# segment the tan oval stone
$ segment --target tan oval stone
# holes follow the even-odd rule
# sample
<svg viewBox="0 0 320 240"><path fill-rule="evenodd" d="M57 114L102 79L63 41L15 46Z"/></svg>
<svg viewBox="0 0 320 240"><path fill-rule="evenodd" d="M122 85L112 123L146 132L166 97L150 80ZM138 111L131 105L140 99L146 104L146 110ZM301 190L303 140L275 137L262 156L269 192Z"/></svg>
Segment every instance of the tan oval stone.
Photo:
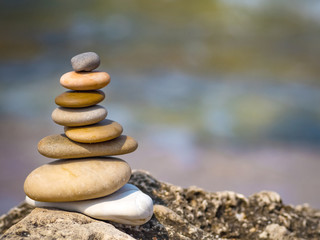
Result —
<svg viewBox="0 0 320 240"><path fill-rule="evenodd" d="M26 179L24 185L24 190L27 196L34 200L48 202L57 202L74 201L92 199L106 196L116 191L126 184L130 178L131 174L130 166L123 160L116 158L99 157L101 158L76 159L70 160L58 160L41 166L30 173Z"/></svg>
<svg viewBox="0 0 320 240"><path fill-rule="evenodd" d="M88 107L89 106L95 105L104 100L105 96L104 92L100 90L94 90L90 91L68 91L61 94L55 98L55 103L61 107L76 108Z"/></svg>
<svg viewBox="0 0 320 240"><path fill-rule="evenodd" d="M79 127L65 127L65 133L68 138L77 142L86 143L94 143L106 141L113 139L120 136L123 130L122 126L118 123L114 121L106 119L105 119L96 124L87 126Z"/></svg>
<svg viewBox="0 0 320 240"><path fill-rule="evenodd" d="M108 73L104 72L95 71L89 72L80 72L70 71L72 72L65 73L60 79L60 84L64 87L73 90L94 90L102 88L108 85L110 81L110 77Z"/></svg>
<svg viewBox="0 0 320 240"><path fill-rule="evenodd" d="M55 109L52 113L52 120L56 123L60 125L67 126L83 126L98 123L98 122L104 120L107 115L107 110L103 107L99 105L94 105L94 106L83 108L67 108L59 107Z"/></svg>
<svg viewBox="0 0 320 240"><path fill-rule="evenodd" d="M106 156L126 154L135 151L139 144L131 137L123 135L109 141L91 144L89 143L79 143L71 140L62 134L60 135L53 135L45 137L38 143L38 149L39 153L47 157L52 158L59 158L63 159L76 158L80 158L100 156Z"/></svg>

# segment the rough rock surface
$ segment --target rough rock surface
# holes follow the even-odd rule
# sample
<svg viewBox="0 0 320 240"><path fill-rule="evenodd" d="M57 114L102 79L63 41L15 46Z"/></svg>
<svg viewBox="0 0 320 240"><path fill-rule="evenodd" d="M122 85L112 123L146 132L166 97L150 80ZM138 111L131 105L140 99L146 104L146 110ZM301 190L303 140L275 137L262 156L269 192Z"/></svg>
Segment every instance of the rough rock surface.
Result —
<svg viewBox="0 0 320 240"><path fill-rule="evenodd" d="M17 223L29 214L35 208L31 206L30 206L24 202L22 202L17 206L11 209L7 214L0 216L0 236L9 228Z"/></svg>
<svg viewBox="0 0 320 240"><path fill-rule="evenodd" d="M132 240L133 238L126 234L118 230L110 224L94 220L84 215L78 213L68 212L57 210L52 211L47 209L37 208L25 218L8 230L8 233L4 235L4 239L49 239L96 239L105 240L109 239L120 240L122 239L127 240Z"/></svg>
<svg viewBox="0 0 320 240"><path fill-rule="evenodd" d="M60 239L64 237L68 239L114 239L124 233L127 238L142 239L179 239L183 240L192 239L311 239L320 239L320 212L305 205L295 207L283 204L279 195L273 192L263 192L257 193L247 198L240 194L232 192L221 192L211 193L195 187L183 188L158 181L145 172L135 171L129 183L134 184L154 200L154 215L149 222L141 226L130 226L94 220L81 214L45 209L36 209L29 215L30 208L23 205L0 218L0 233L4 233L1 239L47 239L55 239ZM67 232L62 227L65 221L69 229L74 229L74 235L60 235ZM55 221L45 220L48 213ZM28 214L28 216L17 224L15 223ZM41 225L44 221L49 221L49 225ZM89 228L90 223L95 227ZM32 228L32 224L38 226ZM11 229L5 230L12 225ZM116 229L112 228L111 223ZM49 238L46 234L50 234Z"/></svg>

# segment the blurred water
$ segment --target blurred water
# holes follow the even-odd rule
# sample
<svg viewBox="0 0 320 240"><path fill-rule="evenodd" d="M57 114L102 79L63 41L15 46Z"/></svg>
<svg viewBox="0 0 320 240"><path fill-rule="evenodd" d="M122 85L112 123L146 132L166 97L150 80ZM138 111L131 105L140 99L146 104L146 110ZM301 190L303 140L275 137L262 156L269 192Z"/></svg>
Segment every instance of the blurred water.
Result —
<svg viewBox="0 0 320 240"><path fill-rule="evenodd" d="M107 99L111 98L109 103L119 105L113 109L114 114L121 111L118 115L124 114L121 120L125 122L136 122L137 127L141 127L147 123L167 124L169 126L177 126L184 124L198 139L205 135L210 138L234 141L238 140L251 142L276 140L283 141L303 142L310 144L318 144L320 139L320 110L315 103L320 102L320 88L299 83L274 84L267 81L255 82L238 79L215 77L207 78L195 75L188 75L178 72L168 72L160 74L128 75L113 71L111 87L106 89ZM29 84L3 84L0 100L0 110L3 115L11 115L19 117L30 117L48 114L54 106L54 97L63 90L58 82L58 76L53 76L38 73L39 75L24 75L23 80ZM19 71L16 77L13 72L4 78L19 78Z"/></svg>
<svg viewBox="0 0 320 240"><path fill-rule="evenodd" d="M212 191L223 190L232 190L247 194L266 189L278 191L289 204L308 202L319 209L320 196L317 192L320 183L318 175L320 168L320 114L319 55L320 25L319 18L314 13L319 4L310 0L303 4L299 1L180 1L166 1L153 3L145 0L47 2L39 1L14 1L0 1L0 25L5 32L0 39L0 190L0 214L23 199L23 180L32 169L48 161L37 153L37 142L46 135L63 132L62 128L52 123L50 116L55 106L53 98L65 90L59 85L60 75L71 70L70 57L82 51L97 51L101 57L102 63L100 70L108 71L112 79L110 85L104 89L107 97L103 104L109 110L109 117L124 125L124 133L139 139L139 148L137 152L125 157L133 168L146 169L160 179L184 186L197 185Z"/></svg>

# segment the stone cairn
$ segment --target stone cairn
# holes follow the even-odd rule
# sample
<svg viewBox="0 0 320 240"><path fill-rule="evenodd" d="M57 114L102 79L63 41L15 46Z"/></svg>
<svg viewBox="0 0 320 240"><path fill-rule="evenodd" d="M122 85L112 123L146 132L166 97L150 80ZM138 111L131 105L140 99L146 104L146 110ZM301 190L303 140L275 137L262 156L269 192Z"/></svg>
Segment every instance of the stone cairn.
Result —
<svg viewBox="0 0 320 240"><path fill-rule="evenodd" d="M46 157L60 159L41 166L30 173L24 182L24 190L26 194L26 203L38 207L52 207L70 211L77 211L97 219L108 220L120 223L134 225L140 225L145 223L152 217L153 211L152 199L147 195L143 193L136 187L127 183L131 175L131 168L124 160L109 156L126 154L135 151L138 145L132 137L122 135L123 129L119 123L106 118L108 110L97 104L105 99L105 94L100 89L108 85L111 77L106 72L94 71L100 64L100 58L96 53L88 52L77 55L70 60L74 70L63 75L60 80L61 85L72 91L67 91L56 97L55 102L60 106L53 111L52 118L55 123L64 126L65 134L53 135L45 137L38 143L38 152Z"/></svg>

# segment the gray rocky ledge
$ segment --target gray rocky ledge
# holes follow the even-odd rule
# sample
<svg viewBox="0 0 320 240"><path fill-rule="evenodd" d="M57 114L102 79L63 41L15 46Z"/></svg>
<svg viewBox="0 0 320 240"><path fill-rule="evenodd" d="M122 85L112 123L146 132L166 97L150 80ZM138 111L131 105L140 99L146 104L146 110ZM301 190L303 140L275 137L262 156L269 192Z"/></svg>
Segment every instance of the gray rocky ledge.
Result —
<svg viewBox="0 0 320 240"><path fill-rule="evenodd" d="M190 239L320 239L320 211L313 209L306 205L298 206L291 206L283 204L279 195L274 192L262 192L254 194L247 198L243 195L232 192L219 192L211 193L195 187L183 188L158 181L146 172L134 171L130 181L153 199L154 203L154 215L149 222L141 226L130 226L95 220L79 213L68 212L52 209L32 208L23 203L0 217L0 239L136 239L179 239L183 240Z"/></svg>

